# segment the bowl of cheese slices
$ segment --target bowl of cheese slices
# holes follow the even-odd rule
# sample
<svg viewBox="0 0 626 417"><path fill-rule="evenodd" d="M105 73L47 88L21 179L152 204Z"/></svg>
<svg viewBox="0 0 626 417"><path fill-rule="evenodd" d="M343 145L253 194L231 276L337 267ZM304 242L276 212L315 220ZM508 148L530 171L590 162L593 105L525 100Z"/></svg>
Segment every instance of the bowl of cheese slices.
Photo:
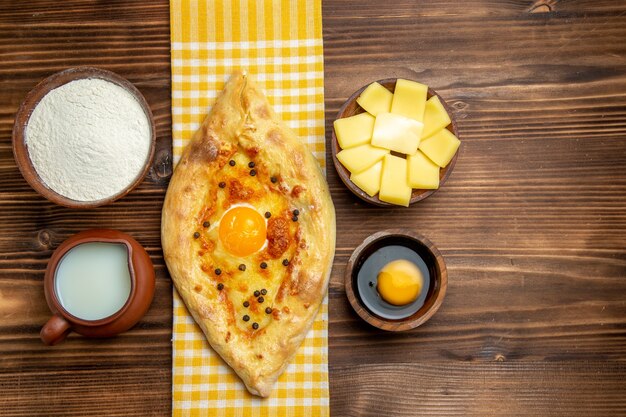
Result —
<svg viewBox="0 0 626 417"><path fill-rule="evenodd" d="M411 80L391 78L373 82L356 91L342 106L334 123L331 144L334 165L342 181L358 198L378 206L408 206L431 195L440 188L449 176L456 162L460 142L455 122L448 106L440 96L426 85Z"/></svg>

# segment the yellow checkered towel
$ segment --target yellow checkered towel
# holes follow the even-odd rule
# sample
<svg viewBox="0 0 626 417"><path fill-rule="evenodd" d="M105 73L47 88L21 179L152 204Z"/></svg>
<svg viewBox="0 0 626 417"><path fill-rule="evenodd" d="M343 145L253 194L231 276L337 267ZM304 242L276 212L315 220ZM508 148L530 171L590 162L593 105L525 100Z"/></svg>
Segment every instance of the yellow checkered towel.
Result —
<svg viewBox="0 0 626 417"><path fill-rule="evenodd" d="M265 91L276 112L308 145L323 167L325 150L321 0L170 0L173 143L174 163L178 162L185 145L200 125L230 74L237 69L246 70ZM173 325L173 416L329 416L327 335L328 311L325 298L313 327L290 365L278 381L270 397L263 399L252 396L236 375L211 348L176 292L174 290Z"/></svg>

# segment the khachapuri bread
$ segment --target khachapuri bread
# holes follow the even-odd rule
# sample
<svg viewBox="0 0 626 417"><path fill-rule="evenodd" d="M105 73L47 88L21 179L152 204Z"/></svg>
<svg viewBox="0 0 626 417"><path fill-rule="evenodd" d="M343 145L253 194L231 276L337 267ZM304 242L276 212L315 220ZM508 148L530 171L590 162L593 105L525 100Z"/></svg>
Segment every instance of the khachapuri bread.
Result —
<svg viewBox="0 0 626 417"><path fill-rule="evenodd" d="M289 128L274 113L262 91L244 73L234 73L206 119L185 150L170 182L162 213L162 243L165 260L176 288L212 347L239 376L252 394L265 397L269 395L276 380L287 366L311 327L327 289L335 248L335 215L327 184L314 156Z"/></svg>

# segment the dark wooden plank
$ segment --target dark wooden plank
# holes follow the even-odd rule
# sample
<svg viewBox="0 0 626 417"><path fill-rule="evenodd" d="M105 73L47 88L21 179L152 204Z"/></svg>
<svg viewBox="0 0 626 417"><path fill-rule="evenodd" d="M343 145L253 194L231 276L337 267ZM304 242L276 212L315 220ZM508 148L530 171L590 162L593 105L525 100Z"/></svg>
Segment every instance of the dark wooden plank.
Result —
<svg viewBox="0 0 626 417"><path fill-rule="evenodd" d="M489 415L510 416L562 416L583 415L588 416L623 415L623 394L626 387L623 374L626 370L624 363L612 364L601 361L586 361L567 363L530 362L524 366L514 362L496 361L491 363L451 362L446 363L349 365L335 368L339 371L331 381L331 403L335 415L346 416L371 416L390 415L390 409L395 416L485 416Z"/></svg>
<svg viewBox="0 0 626 417"><path fill-rule="evenodd" d="M431 85L454 107L463 144L457 166L442 191L408 210L371 208L350 195L331 168L327 176L337 211L338 243L330 291L330 384L333 416L379 415L622 415L626 413L626 302L626 43L626 3L609 1L396 0L382 10L379 1L355 3L324 1L327 134L337 109L356 88L372 80L393 77L415 78ZM163 263L159 237L160 209L171 167L171 141L168 2L42 1L6 2L0 6L0 333L0 403L3 415L134 415L170 415L171 405L171 285ZM25 93L40 80L58 70L77 65L96 65L127 76L145 95L156 117L159 150L150 175L137 191L109 207L86 211L68 210L43 201L25 184L13 162L10 144L13 115ZM46 263L53 249L73 232L94 227L114 227L134 235L147 249L157 269L157 293L149 313L134 330L111 340L94 341L75 336L56 348L45 348L37 336L48 315L41 284ZM425 234L440 248L449 266L449 291L443 307L426 325L414 331L393 335L368 327L350 309L343 291L343 269L353 248L375 230L403 226Z"/></svg>
<svg viewBox="0 0 626 417"><path fill-rule="evenodd" d="M469 2L460 7L441 2L437 13L427 4L406 4L383 11L365 5L362 18L356 18L345 3L335 4L325 20L327 131L339 106L359 85L389 77L407 77L427 82L454 107L463 144L456 169L442 190L410 210L384 210L368 207L345 190L334 173L329 176L341 229L351 232L339 234L335 274L331 286L331 407L337 415L618 415L626 413L625 386L620 381L625 356L626 228L626 87L623 37L626 23L621 4L601 2L576 5L553 2L549 13L528 13L529 2ZM441 249L448 264L449 288L443 307L425 326L412 332L391 335L362 324L346 302L340 273L354 246L374 230L403 225L426 235Z"/></svg>
<svg viewBox="0 0 626 417"><path fill-rule="evenodd" d="M32 2L24 3L10 2L0 7L0 95L0 253L0 405L3 415L110 415L125 416L168 415L171 411L171 283L163 263L160 245L160 209L171 168L171 138L169 54L169 11L167 2L64 2ZM157 131L157 150L154 163L146 181L128 197L106 208L75 211L55 206L37 197L21 177L13 161L10 144L13 115L26 92L42 79L58 70L79 65L99 66L116 72L132 81L144 94L154 113ZM62 346L45 348L38 338L39 329L49 316L42 290L43 272L51 252L68 236L78 231L99 226L127 231L146 247L156 267L157 287L154 301L148 313L135 329L114 339L95 341L72 335Z"/></svg>

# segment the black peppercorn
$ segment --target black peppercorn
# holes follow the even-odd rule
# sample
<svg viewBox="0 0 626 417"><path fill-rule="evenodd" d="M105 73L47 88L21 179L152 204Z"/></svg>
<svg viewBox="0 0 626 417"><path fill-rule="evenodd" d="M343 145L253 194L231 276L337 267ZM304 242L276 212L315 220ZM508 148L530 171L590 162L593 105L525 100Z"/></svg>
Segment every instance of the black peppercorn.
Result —
<svg viewBox="0 0 626 417"><path fill-rule="evenodd" d="M260 266L262 270L263 269L266 269L268 265L267 264L266 262L261 262Z"/></svg>
<svg viewBox="0 0 626 417"><path fill-rule="evenodd" d="M260 293L257 289L255 292L254 290L254 295L255 297L259 297L260 295Z"/></svg>
<svg viewBox="0 0 626 417"><path fill-rule="evenodd" d="M374 283L370 281L369 284L370 287L373 287L374 285Z"/></svg>
<svg viewBox="0 0 626 417"><path fill-rule="evenodd" d="M194 239L198 239L200 237L200 233L199 232L195 232L193 235Z"/></svg>
<svg viewBox="0 0 626 417"><path fill-rule="evenodd" d="M226 185L225 182L221 182L217 185L221 188L225 188Z"/></svg>
<svg viewBox="0 0 626 417"><path fill-rule="evenodd" d="M224 284L222 283L218 283L217 288L219 291L223 290L224 286Z"/></svg>
<svg viewBox="0 0 626 417"><path fill-rule="evenodd" d="M251 169L249 173L251 177L252 176L255 176L256 174L256 170L252 169Z"/></svg>
<svg viewBox="0 0 626 417"><path fill-rule="evenodd" d="M249 308L250 303L248 301L244 301L243 304L243 306L247 308L248 306Z"/></svg>
<svg viewBox="0 0 626 417"><path fill-rule="evenodd" d="M257 330L259 328L259 324L255 322L252 324L252 328L255 330Z"/></svg>
<svg viewBox="0 0 626 417"><path fill-rule="evenodd" d="M241 271L245 271L246 269L246 265L244 264L240 264L238 268Z"/></svg>
<svg viewBox="0 0 626 417"><path fill-rule="evenodd" d="M288 266L289 264L289 260L287 259L283 259L282 263L284 266Z"/></svg>
<svg viewBox="0 0 626 417"><path fill-rule="evenodd" d="M255 167L255 163L251 161L252 162L249 162L248 166L249 168L253 168Z"/></svg>
<svg viewBox="0 0 626 417"><path fill-rule="evenodd" d="M214 269L216 270L214 271L216 275L221 275L222 272L221 269L217 268L218 269Z"/></svg>
<svg viewBox="0 0 626 417"><path fill-rule="evenodd" d="M203 223L203 227L208 228L210 226L210 222L206 221L204 222Z"/></svg>
<svg viewBox="0 0 626 417"><path fill-rule="evenodd" d="M272 183L276 183L277 182L277 178L272 176L270 179Z"/></svg>
<svg viewBox="0 0 626 417"><path fill-rule="evenodd" d="M260 303L263 303L264 301L264 297L260 296L262 297L258 297L257 301Z"/></svg>
<svg viewBox="0 0 626 417"><path fill-rule="evenodd" d="M229 163L230 166L235 166L236 164L237 163L233 160L230 160Z"/></svg>
<svg viewBox="0 0 626 417"><path fill-rule="evenodd" d="M265 213L265 217L269 219L271 217L271 213L268 211L266 212Z"/></svg>
<svg viewBox="0 0 626 417"><path fill-rule="evenodd" d="M243 318L243 320L247 322L248 320L249 322L250 318L248 315L244 315Z"/></svg>
<svg viewBox="0 0 626 417"><path fill-rule="evenodd" d="M298 209L294 209L296 210L293 210L293 215L295 216L299 216L300 213Z"/></svg>
<svg viewBox="0 0 626 417"><path fill-rule="evenodd" d="M261 295L265 295L267 294L267 290L265 289L263 289L259 292L261 292Z"/></svg>
<svg viewBox="0 0 626 417"><path fill-rule="evenodd" d="M267 307L265 310L266 314L271 314L273 311L274 310L270 307Z"/></svg>
<svg viewBox="0 0 626 417"><path fill-rule="evenodd" d="M293 223L294 222L297 222L298 220L298 216L294 215L292 218Z"/></svg>

